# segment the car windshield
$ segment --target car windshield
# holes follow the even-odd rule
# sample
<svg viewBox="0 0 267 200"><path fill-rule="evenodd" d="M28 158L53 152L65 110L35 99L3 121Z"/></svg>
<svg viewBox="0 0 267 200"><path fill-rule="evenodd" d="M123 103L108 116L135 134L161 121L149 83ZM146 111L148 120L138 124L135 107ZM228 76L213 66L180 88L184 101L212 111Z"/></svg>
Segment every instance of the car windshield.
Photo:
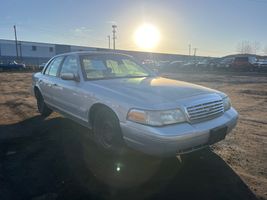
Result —
<svg viewBox="0 0 267 200"><path fill-rule="evenodd" d="M82 55L80 56L81 64L85 77L87 80L98 79L102 79L123 78L146 77L151 76L151 72L147 69L142 66L129 57L120 55Z"/></svg>
<svg viewBox="0 0 267 200"><path fill-rule="evenodd" d="M245 61L248 61L248 57L236 57L236 59L234 60L239 61L243 61L241 62Z"/></svg>

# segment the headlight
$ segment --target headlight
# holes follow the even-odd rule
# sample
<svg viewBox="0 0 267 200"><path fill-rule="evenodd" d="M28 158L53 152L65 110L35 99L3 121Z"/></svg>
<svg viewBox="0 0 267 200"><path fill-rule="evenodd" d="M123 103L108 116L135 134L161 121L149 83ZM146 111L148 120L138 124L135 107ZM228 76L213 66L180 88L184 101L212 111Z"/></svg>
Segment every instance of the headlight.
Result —
<svg viewBox="0 0 267 200"><path fill-rule="evenodd" d="M154 126L160 126L172 124L179 123L186 121L186 119L184 115L180 109L169 110L161 111L147 111L135 109L131 109L128 114L127 118L128 120L143 124Z"/></svg>
<svg viewBox="0 0 267 200"><path fill-rule="evenodd" d="M225 111L229 110L231 107L231 102L229 97L225 97L224 99L223 97L223 101L224 111Z"/></svg>

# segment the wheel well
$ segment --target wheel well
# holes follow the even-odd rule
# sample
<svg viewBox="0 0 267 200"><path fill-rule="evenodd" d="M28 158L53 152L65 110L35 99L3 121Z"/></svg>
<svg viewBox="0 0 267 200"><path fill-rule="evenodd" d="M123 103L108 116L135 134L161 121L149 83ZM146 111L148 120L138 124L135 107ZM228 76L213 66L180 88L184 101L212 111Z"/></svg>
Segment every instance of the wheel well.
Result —
<svg viewBox="0 0 267 200"><path fill-rule="evenodd" d="M118 119L118 118L115 112L109 107L105 105L100 103L97 103L93 105L90 109L88 117L89 119L89 123L92 127L93 126L94 118L95 115L98 110L104 108L112 112L117 119Z"/></svg>
<svg viewBox="0 0 267 200"><path fill-rule="evenodd" d="M36 86L34 86L34 94L36 98L37 96L38 91L40 94L40 91L38 87Z"/></svg>

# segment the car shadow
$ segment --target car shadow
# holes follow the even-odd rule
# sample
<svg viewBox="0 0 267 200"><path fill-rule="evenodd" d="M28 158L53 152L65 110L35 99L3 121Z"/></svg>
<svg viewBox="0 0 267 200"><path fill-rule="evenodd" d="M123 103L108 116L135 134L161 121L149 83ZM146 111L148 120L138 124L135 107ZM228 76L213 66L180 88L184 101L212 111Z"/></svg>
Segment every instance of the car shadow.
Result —
<svg viewBox="0 0 267 200"><path fill-rule="evenodd" d="M36 116L19 123L8 125L0 125L0 199L119 199L240 199L245 200L256 199L255 195L234 171L216 154L208 148L187 156L183 156L181 161L175 157L167 158L157 158L149 156L130 150L121 155L113 156L101 152L88 137L91 134L89 130L67 119L59 117L50 119L46 119Z"/></svg>

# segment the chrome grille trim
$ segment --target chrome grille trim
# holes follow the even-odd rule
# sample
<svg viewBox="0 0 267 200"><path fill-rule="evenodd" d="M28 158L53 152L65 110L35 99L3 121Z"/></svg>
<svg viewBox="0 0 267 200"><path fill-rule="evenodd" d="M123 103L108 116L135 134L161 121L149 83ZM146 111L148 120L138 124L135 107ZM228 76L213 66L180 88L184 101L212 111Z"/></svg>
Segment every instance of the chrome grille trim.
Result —
<svg viewBox="0 0 267 200"><path fill-rule="evenodd" d="M193 115L197 114L196 115L198 114L205 113L205 109L209 108L211 112L213 110L220 109L221 107L221 105L217 105L219 106L206 107L208 106L204 107L202 108L204 109L190 110L191 111L187 110L191 113L189 114L195 114Z"/></svg>
<svg viewBox="0 0 267 200"><path fill-rule="evenodd" d="M186 110L188 114L188 119L189 117L190 122L194 123L198 122L203 121L217 117L222 114L223 114L224 111L223 102L220 98L220 100L217 100L203 103L187 107Z"/></svg>

